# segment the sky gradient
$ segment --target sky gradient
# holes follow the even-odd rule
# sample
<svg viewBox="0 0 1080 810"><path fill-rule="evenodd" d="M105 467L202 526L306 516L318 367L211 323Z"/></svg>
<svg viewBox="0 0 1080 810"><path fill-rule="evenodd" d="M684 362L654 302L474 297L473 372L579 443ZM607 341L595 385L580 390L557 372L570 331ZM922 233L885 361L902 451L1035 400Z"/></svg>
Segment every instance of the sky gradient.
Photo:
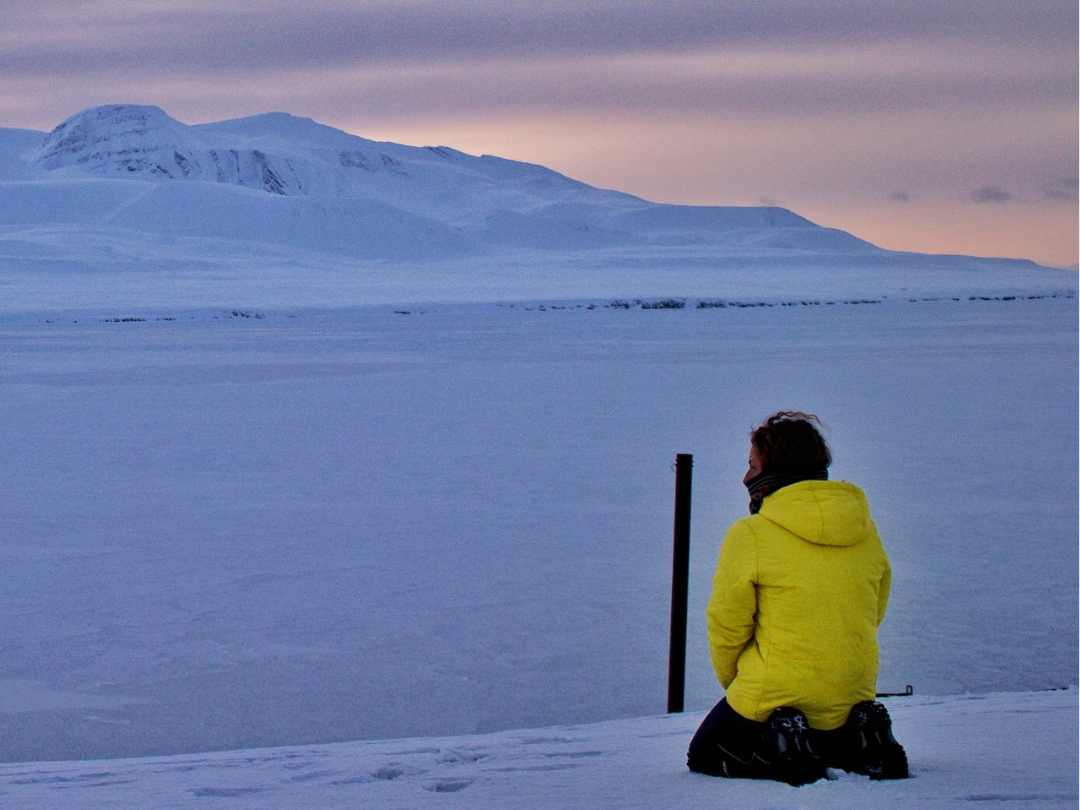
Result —
<svg viewBox="0 0 1080 810"><path fill-rule="evenodd" d="M37 0L33 3L0 0L0 126L50 130L71 114L102 103L153 103L184 123L201 123L272 111L301 115L373 139L452 148L539 163L585 182L663 202L717 205L775 204L891 249L1027 258L1058 267L1077 263L1078 19L1076 0L891 0L764 0L566 1L446 0L287 2L283 0L109 0Z"/></svg>

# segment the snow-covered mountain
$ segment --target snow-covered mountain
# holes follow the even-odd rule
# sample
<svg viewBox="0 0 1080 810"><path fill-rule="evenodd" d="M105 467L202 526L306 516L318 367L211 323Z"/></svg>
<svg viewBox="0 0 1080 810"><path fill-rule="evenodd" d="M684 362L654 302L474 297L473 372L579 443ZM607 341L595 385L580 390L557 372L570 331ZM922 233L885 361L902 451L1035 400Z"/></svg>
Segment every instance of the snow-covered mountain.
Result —
<svg viewBox="0 0 1080 810"><path fill-rule="evenodd" d="M289 285L288 302L339 300L345 286L353 285L347 300L503 299L534 295L722 294L739 274L751 273L755 292L775 285L760 272L804 273L805 289L816 292L823 268L834 283L863 294L910 287L913 272L939 280L943 271L990 270L1010 285L1017 270L1035 271L1033 263L924 256L883 250L840 230L821 227L788 210L774 207L713 207L655 204L620 192L597 189L543 167L489 156L475 157L447 147L417 147L372 141L282 112L189 127L154 106L110 105L79 112L48 133L0 128L0 269L9 279L7 303L20 308L42 304L104 303L101 290L131 289L127 301L273 303L265 299L240 301L225 279L261 290ZM853 290L849 281L876 277L874 289ZM114 275L113 282L89 288L86 276ZM132 286L141 277L155 288Z"/></svg>
<svg viewBox="0 0 1080 810"><path fill-rule="evenodd" d="M652 204L622 193L594 188L542 167L488 156L476 157L445 147L423 148L371 141L307 120L280 113L189 127L153 106L113 105L86 110L63 122L30 151L23 136L0 133L0 147L9 152L0 166L30 164L4 174L31 183L17 190L7 188L0 224L27 223L27 210L43 225L51 209L59 221L109 224L195 236L228 236L295 243L316 248L335 242L334 234L364 254L395 255L424 244L438 257L474 252L485 246L519 246L564 249L697 243L782 247L840 252L874 252L874 247L845 233L819 227L781 208L731 207L709 208ZM55 200L75 195L79 205L57 205ZM362 232L362 244L352 245L346 234ZM86 183L90 180L114 180L108 187Z"/></svg>

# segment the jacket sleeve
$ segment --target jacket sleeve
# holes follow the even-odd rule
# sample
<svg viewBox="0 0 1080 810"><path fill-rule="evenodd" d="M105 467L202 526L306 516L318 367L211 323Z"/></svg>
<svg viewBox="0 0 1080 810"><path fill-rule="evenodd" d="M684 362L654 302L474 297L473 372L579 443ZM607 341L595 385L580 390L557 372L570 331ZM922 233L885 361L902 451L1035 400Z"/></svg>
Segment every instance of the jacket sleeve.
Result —
<svg viewBox="0 0 1080 810"><path fill-rule="evenodd" d="M735 678L738 658L744 648L753 636L757 606L756 588L757 572L757 550L753 531L741 520L729 530L723 542L713 583L712 595L706 612L712 664L720 683L726 690Z"/></svg>
<svg viewBox="0 0 1080 810"><path fill-rule="evenodd" d="M885 617L887 605L891 590L891 568L887 557L886 556L878 591L878 613L877 624L880 626Z"/></svg>
<svg viewBox="0 0 1080 810"><path fill-rule="evenodd" d="M880 626L885 617L891 590L891 565L877 531L876 525L871 522L873 537L879 550L883 565L877 593L878 597L877 625Z"/></svg>

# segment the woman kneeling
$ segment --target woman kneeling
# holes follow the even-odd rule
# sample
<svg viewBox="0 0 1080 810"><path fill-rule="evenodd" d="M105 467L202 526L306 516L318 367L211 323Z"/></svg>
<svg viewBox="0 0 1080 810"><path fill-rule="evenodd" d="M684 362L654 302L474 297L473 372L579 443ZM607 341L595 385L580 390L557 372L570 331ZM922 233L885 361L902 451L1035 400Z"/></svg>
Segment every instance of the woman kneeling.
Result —
<svg viewBox="0 0 1080 810"><path fill-rule="evenodd" d="M862 490L852 484L827 481L831 454L817 427L818 418L798 412L779 412L752 432L748 471L743 480L750 493L750 516L735 522L723 540L707 613L712 664L726 695L705 719L689 746L688 765L692 771L717 776L775 779L799 786L824 777L829 766L883 780L908 776L906 754L893 737L886 707L875 701L878 664L877 629L884 617L890 588L890 566Z"/></svg>

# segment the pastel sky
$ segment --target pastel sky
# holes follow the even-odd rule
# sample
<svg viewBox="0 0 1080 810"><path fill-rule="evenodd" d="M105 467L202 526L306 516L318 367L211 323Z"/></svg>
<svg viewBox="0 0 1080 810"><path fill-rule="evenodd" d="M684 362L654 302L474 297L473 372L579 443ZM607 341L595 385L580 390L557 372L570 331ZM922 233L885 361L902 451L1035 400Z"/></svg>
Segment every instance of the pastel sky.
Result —
<svg viewBox="0 0 1080 810"><path fill-rule="evenodd" d="M661 202L784 206L822 225L841 228L884 247L928 252L1029 258L1055 266L1075 266L1078 252L1078 10L1073 0L516 0L112 0L0 0L0 126L50 130L71 114L102 103L153 103L181 121L194 124L277 110L305 116L368 138L420 145L440 145L542 164L585 182Z"/></svg>

